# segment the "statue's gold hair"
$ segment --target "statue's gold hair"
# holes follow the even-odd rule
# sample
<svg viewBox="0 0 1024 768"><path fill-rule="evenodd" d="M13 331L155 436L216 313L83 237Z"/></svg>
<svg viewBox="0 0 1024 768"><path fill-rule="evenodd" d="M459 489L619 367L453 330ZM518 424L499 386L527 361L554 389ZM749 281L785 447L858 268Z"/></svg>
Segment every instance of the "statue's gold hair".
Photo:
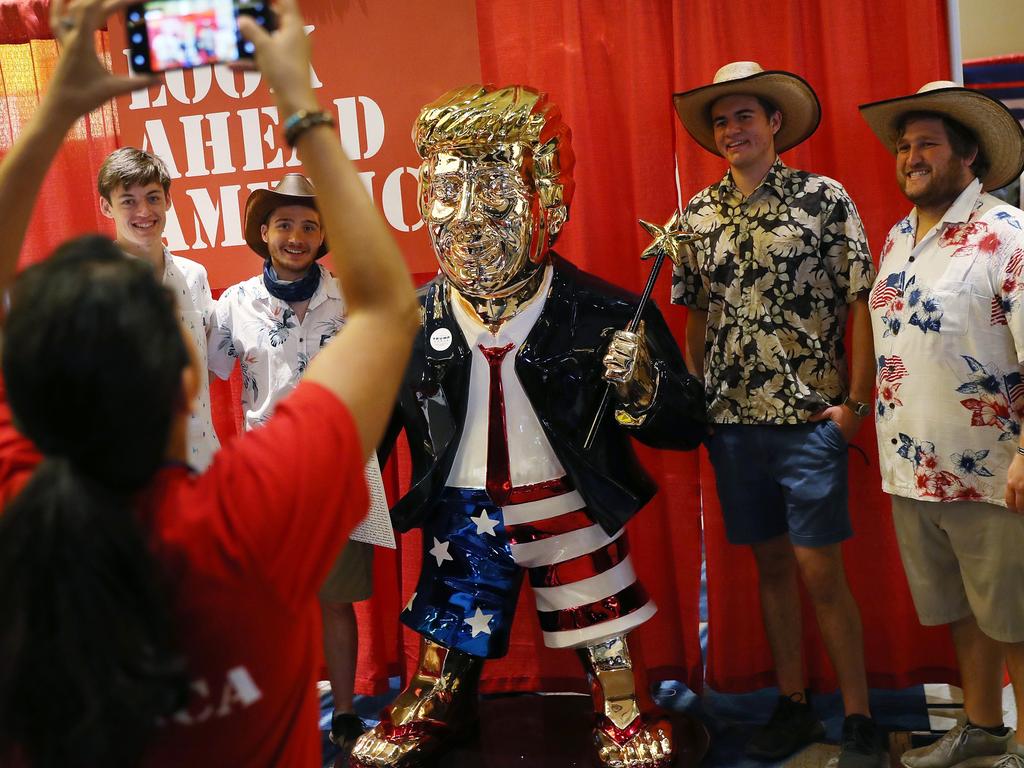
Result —
<svg viewBox="0 0 1024 768"><path fill-rule="evenodd" d="M485 85L469 85L449 91L433 102L423 107L414 125L413 140L420 157L426 160L437 153L461 148L484 147L506 144L519 144L529 147L532 152L534 181L542 204L547 208L569 207L574 190L573 172L574 156L571 145L571 131L564 122L558 107L549 101L547 95L524 86L508 86L501 88Z"/></svg>

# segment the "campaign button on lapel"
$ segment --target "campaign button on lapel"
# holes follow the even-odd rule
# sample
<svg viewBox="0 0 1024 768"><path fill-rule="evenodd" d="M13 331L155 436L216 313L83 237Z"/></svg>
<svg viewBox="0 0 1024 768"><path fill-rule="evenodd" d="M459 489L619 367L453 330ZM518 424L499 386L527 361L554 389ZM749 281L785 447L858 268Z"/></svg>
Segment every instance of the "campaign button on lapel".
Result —
<svg viewBox="0 0 1024 768"><path fill-rule="evenodd" d="M453 336L451 330L447 328L441 327L434 330L430 336L430 344L431 348L439 352L447 351L451 346L453 341Z"/></svg>

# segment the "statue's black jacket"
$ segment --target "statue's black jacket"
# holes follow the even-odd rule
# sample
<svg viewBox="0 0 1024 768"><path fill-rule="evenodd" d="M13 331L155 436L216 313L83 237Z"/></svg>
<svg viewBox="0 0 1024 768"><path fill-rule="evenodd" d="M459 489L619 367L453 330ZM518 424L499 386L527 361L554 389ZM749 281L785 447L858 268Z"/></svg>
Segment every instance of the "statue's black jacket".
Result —
<svg viewBox="0 0 1024 768"><path fill-rule="evenodd" d="M605 388L602 359L613 330L624 329L635 313L640 298L581 270L553 255L553 276L545 306L515 358L515 370L555 453L586 503L590 516L611 534L618 530L656 493L656 486L637 461L629 436L657 448L693 449L704 434L703 417L704 398L701 384L687 371L679 350L657 306L649 301L643 316L650 355L661 376L656 397L642 426L623 427L614 417L614 406L607 409L590 451L581 448ZM456 454L466 414L471 356L462 332L450 309L442 276L419 290L423 318L392 420L381 447L382 458L387 456L400 430L406 430L412 461L411 488L390 510L395 528L402 532L416 526L432 508L445 484ZM430 340L437 329L450 331L453 343L446 349L436 350Z"/></svg>

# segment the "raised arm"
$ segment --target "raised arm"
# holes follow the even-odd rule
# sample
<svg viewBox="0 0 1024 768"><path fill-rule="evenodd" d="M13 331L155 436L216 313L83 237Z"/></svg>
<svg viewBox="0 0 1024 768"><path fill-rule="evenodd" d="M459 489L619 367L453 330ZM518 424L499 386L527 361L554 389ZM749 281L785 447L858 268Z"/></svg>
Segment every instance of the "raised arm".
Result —
<svg viewBox="0 0 1024 768"><path fill-rule="evenodd" d="M110 13L127 5L129 0L79 0L69 3L64 0L52 0L50 7L50 25L62 49L56 69L38 109L0 165L0 211L4 212L0 234L0 292L6 291L14 276L20 251L37 196L46 173L68 130L77 119L115 96L151 84L152 78L112 76L103 66L95 54L94 35Z"/></svg>
<svg viewBox="0 0 1024 768"><path fill-rule="evenodd" d="M411 280L400 252L380 214L375 209L353 167L341 149L337 130L321 123L304 130L295 141L304 168L316 187L318 204L332 250L333 262L345 300L346 322L340 333L311 363L303 377L335 392L348 406L356 421L365 457L377 446L389 418L420 319ZM239 21L243 34L255 43L257 64L275 93L281 122L300 112L315 112L320 109L310 83L309 46L295 0L280 0L275 5L280 27L270 35L246 18Z"/></svg>

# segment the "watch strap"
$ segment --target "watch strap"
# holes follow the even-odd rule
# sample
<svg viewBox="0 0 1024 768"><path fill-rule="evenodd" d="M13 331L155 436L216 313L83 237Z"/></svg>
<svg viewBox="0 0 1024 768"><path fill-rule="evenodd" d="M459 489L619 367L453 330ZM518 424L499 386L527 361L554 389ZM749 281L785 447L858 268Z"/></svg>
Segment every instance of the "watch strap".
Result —
<svg viewBox="0 0 1024 768"><path fill-rule="evenodd" d="M854 400L847 396L843 403L843 405L850 409L857 417L862 418L868 415L871 410L871 404Z"/></svg>

